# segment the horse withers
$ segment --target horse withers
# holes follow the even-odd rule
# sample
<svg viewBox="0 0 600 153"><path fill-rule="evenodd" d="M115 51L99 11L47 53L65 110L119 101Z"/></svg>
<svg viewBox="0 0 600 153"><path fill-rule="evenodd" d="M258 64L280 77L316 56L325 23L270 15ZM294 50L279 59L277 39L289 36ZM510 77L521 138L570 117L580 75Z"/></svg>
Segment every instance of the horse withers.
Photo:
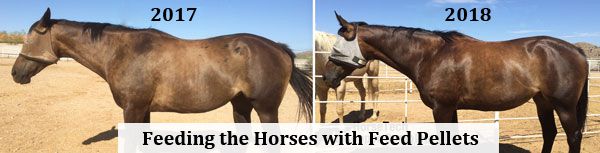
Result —
<svg viewBox="0 0 600 153"><path fill-rule="evenodd" d="M433 110L433 116L436 123L458 122L457 115L457 109L469 109L487 111L501 111L511 109L521 105L533 98L535 102L540 123L542 127L544 142L542 152L550 152L557 132L553 112L556 111L566 134L570 152L579 152L585 123L588 101L587 85L588 81L588 66L584 52L572 44L556 38L545 36L530 37L498 42L485 42L454 31L447 32L423 30L418 28L396 27L377 25L370 25L364 22L348 22L336 13L337 19L341 27L337 33L349 42L339 48L349 48L338 53L354 56L354 58L331 58L326 65L327 71L324 77L327 84L333 87L339 86L340 80L347 76L355 69L361 66L360 60L380 60L409 77L416 85L419 90L422 101ZM348 53L350 49L356 53ZM358 47L351 48L356 43Z"/></svg>
<svg viewBox="0 0 600 153"><path fill-rule="evenodd" d="M312 82L308 75L294 66L294 54L287 46L256 35L248 34L237 34L215 37L202 40L184 40L154 29L135 29L111 24L51 19L49 8L40 20L31 26L21 52L13 65L12 74L14 81L21 84L29 83L32 77L46 67L57 62L60 57L70 57L96 73L108 83L116 104L123 109L124 123L150 122L150 112L164 112L197 113L210 111L220 107L231 101L233 108L233 117L235 122L250 122L251 110L256 110L261 122L278 122L278 110L288 84L295 90L300 100L299 112L304 114L305 120L312 121Z"/></svg>

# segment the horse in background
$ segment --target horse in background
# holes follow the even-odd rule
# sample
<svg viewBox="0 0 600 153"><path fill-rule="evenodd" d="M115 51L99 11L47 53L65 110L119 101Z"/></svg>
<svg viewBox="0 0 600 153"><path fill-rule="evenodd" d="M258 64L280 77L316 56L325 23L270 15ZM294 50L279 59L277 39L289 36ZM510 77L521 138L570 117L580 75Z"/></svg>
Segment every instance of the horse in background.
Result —
<svg viewBox="0 0 600 153"><path fill-rule="evenodd" d="M378 83L378 79L370 78L367 79L367 90L364 88L363 78L347 78L342 81L341 86L334 88L336 95L336 99L340 101L344 100L346 89L346 82L353 82L359 93L362 102L364 101L367 94L368 93L370 100L375 101L378 99L378 94L379 90ZM335 35L319 31L315 31L315 51L320 51L331 52L334 44L337 38ZM371 59L365 67L354 70L350 76L363 76L367 73L367 76L379 76L379 61ZM316 75L323 75L325 71L325 64L328 60L329 54L321 53L315 53L315 71ZM327 86L322 78L317 78L315 83L316 85L316 94L320 101L327 101L328 97L328 91L329 87ZM320 103L320 122L324 124L327 110L327 103ZM344 110L343 103L337 103L336 105L339 122L343 123ZM366 117L365 103L361 103L361 106L358 120L363 121ZM379 112L377 108L377 103L373 103L373 114L369 119L374 120L378 119Z"/></svg>

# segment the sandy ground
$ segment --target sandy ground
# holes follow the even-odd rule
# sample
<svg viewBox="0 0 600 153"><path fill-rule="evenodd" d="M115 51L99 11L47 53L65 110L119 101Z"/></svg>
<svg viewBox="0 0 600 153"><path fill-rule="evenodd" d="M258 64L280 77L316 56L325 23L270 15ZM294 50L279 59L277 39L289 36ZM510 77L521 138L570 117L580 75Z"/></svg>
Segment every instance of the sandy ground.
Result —
<svg viewBox="0 0 600 153"><path fill-rule="evenodd" d="M510 136L521 135L541 135L541 129L540 124L536 118L532 120L520 120L500 121L500 152L541 152L543 138L509 139ZM359 120L359 115L360 103L346 103L344 106L344 121L348 123L353 122L385 122L398 123L404 121L405 103L379 103L380 117L376 120ZM379 96L379 100L387 101L392 100L404 100L404 81L397 79L381 79L379 85L381 92ZM433 122L432 110L426 106L421 102L408 103L408 122ZM512 110L504 111L500 113L500 118L529 117L535 117L537 116L534 102L530 101ZM582 144L582 152L600 152L600 134L583 135L585 137ZM493 119L495 113L470 110L459 110L459 121L463 120L484 119ZM565 136L558 135L553 146L553 152L568 152L568 148ZM327 112L325 117L327 122L338 122L338 117L336 111L336 104L328 104ZM600 117L588 117L587 122L587 127L589 131L600 131ZM600 114L600 97L591 99L588 113L592 114ZM347 93L345 100L361 100L357 92L351 92L357 90L352 83L347 83L347 90L352 91ZM592 85L590 85L590 95L600 95L600 80L592 80ZM420 100L417 90L411 94L407 95L409 100ZM387 76L403 76L398 72L388 68ZM372 104L367 103L367 116L373 115ZM335 94L332 89L328 95L328 100L335 100ZM557 116L556 123L559 132L563 131ZM385 68L380 68L380 76L386 76ZM320 114L315 114L316 121L320 121ZM600 73L593 73L592 76L600 76ZM314 112L319 112L320 108L318 106ZM493 122L491 121L482 121L476 123Z"/></svg>
<svg viewBox="0 0 600 153"><path fill-rule="evenodd" d="M114 128L118 123L123 122L122 111L113 100L107 83L94 73L74 61L61 61L56 65L51 65L37 75L32 78L32 82L24 86L13 82L10 71L15 59L0 58L0 152L117 152L117 132ZM169 113L152 113L151 122L186 123L233 123L231 104L227 104L223 107L206 113L187 114ZM296 111L298 104L298 97L289 85L279 113L280 122L296 122ZM259 122L257 115L253 111L252 122Z"/></svg>

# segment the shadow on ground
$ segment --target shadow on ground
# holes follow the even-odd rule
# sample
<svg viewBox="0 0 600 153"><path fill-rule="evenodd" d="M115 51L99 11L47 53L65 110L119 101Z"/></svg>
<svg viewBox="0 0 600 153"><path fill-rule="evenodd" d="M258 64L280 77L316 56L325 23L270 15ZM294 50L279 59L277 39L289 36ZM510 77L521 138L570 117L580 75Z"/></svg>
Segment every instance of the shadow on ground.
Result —
<svg viewBox="0 0 600 153"><path fill-rule="evenodd" d="M344 119L344 123L361 123L365 121L373 115L373 109L368 109L366 110L365 111L365 117L361 118L360 115L360 111L352 111L344 116L343 119ZM340 123L339 118L335 120L330 123Z"/></svg>
<svg viewBox="0 0 600 153"><path fill-rule="evenodd" d="M502 153L529 153L531 152L527 150L519 147L512 144L499 143L499 152Z"/></svg>
<svg viewBox="0 0 600 153"><path fill-rule="evenodd" d="M98 134L83 141L82 144L86 145L90 145L89 144L101 141L105 141L110 140L117 137L118 133L118 130L117 130L114 125L112 128L106 131L99 133Z"/></svg>

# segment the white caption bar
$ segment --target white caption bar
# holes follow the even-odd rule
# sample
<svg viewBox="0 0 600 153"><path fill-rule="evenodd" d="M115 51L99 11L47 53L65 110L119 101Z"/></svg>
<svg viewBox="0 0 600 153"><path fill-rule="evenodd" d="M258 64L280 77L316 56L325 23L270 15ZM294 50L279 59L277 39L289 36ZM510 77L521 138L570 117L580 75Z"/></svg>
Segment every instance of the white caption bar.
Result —
<svg viewBox="0 0 600 153"><path fill-rule="evenodd" d="M266 124L211 124L163 123L141 124L125 124L121 123L118 127L118 138L119 152L231 152L235 153L252 152L297 152L301 153L324 152L459 152L463 153L470 152L498 152L498 125L493 123L430 124L426 123L411 123L407 124L393 123L336 124L298 124L294 123Z"/></svg>

